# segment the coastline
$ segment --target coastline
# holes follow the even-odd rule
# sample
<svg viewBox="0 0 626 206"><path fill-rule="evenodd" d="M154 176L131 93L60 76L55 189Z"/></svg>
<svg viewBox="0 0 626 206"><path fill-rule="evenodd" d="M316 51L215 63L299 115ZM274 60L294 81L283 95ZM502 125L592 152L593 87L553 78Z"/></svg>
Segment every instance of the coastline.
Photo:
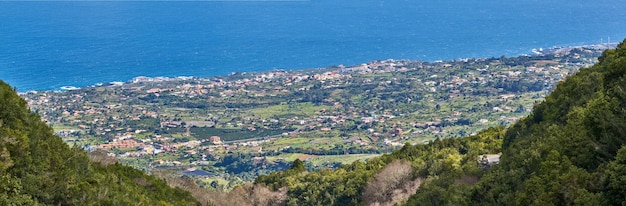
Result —
<svg viewBox="0 0 626 206"><path fill-rule="evenodd" d="M137 76L129 80L123 81L115 81L104 83L97 83L84 87L79 87L71 85L62 86L57 89L49 90L30 90L22 92L17 92L21 94L37 92L62 92L75 90L79 90L85 88L101 87L120 86L127 84L145 82L160 82L175 81L198 80L206 80L227 78L237 75L261 75L279 71L283 71L297 73L321 73L325 71L340 68L352 68L368 64L373 62L390 61L415 62L426 63L442 63L468 59L489 59L487 58L456 58L458 59L439 60L430 62L426 61L405 59L398 59L374 60L364 63L356 65L346 66L342 64L338 65L333 65L322 68L292 69L274 69L265 71L243 72L232 72L228 75L204 76L205 77L191 76L178 76L174 77L166 76L157 76L153 77L147 76ZM615 48L619 42L613 42L611 43L591 44L587 45L567 46L554 46L547 48L537 48L531 49L530 53L521 54L516 56L538 56L556 54L562 54L574 49L605 50Z"/></svg>

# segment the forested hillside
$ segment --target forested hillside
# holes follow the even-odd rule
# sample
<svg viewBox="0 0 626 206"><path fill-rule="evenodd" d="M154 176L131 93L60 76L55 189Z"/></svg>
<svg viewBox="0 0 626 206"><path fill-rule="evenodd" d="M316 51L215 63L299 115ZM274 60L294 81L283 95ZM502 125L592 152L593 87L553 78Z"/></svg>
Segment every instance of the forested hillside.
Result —
<svg viewBox="0 0 626 206"><path fill-rule="evenodd" d="M616 50L607 50L599 59L599 63L590 68L582 70L558 85L555 91L542 103L536 106L532 114L511 127L507 132L504 139L502 160L498 166L488 173L472 191L469 197L472 201L491 204L504 203L522 205L572 204L583 205L622 205L626 203L626 115L626 43L621 43Z"/></svg>
<svg viewBox="0 0 626 206"><path fill-rule="evenodd" d="M506 131L502 128L492 128L474 136L452 139L437 140L427 145L406 145L400 150L365 163L359 162L344 166L336 170L323 170L309 173L296 166L289 170L258 177L255 183L266 185L275 190L282 188L288 190L284 203L290 205L392 205L398 203L410 205L626 205L626 109L626 44L622 43L614 50L607 50L599 59L599 63L590 68L583 69L575 75L560 83L552 94L535 106L532 114L516 123ZM497 152L502 154L497 164L498 157Z"/></svg>
<svg viewBox="0 0 626 206"><path fill-rule="evenodd" d="M52 129L42 122L37 114L28 110L26 102L17 95L14 89L0 80L0 205L173 205L200 205L187 191L170 188L165 181L145 174L138 170L112 162L104 163L91 162L89 155L80 148L71 148L58 137L53 135Z"/></svg>

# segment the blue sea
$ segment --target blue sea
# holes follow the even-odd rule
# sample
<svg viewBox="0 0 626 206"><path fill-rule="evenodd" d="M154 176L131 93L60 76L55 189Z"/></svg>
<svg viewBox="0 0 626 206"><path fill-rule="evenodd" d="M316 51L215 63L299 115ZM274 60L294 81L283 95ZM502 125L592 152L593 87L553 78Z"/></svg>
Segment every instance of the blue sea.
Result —
<svg viewBox="0 0 626 206"><path fill-rule="evenodd" d="M114 81L126 81L138 76L194 76L203 77L225 75L234 72L316 68L342 64L353 65L379 59L406 59L430 61L459 58L511 56L530 53L533 48L595 44L609 39L614 42L623 40L626 36L626 0L441 0L435 1L413 0L310 0L306 1L0 1L0 79L16 87L18 91L39 90L57 90L63 86L81 87Z"/></svg>

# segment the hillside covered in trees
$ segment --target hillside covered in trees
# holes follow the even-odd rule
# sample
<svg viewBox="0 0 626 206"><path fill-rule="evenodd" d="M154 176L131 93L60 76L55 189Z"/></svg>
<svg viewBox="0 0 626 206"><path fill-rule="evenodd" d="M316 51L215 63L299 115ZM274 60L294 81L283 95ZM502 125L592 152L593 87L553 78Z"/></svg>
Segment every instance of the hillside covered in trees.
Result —
<svg viewBox="0 0 626 206"><path fill-rule="evenodd" d="M58 137L53 135L52 129L40 120L39 115L28 110L26 102L17 95L14 89L0 80L0 205L200 205L187 191L170 188L165 181L107 159L106 156L89 155L80 148L71 148ZM104 160L99 163L92 160Z"/></svg>
<svg viewBox="0 0 626 206"><path fill-rule="evenodd" d="M588 69L583 69L557 86L556 90L542 103L536 106L532 114L512 126L505 135L503 146L503 154L500 164L486 174L467 196L469 200L484 203L514 203L520 205L574 204L579 205L626 205L626 134L626 81L626 45L623 41L616 50L607 50L599 59L599 63Z"/></svg>
<svg viewBox="0 0 626 206"><path fill-rule="evenodd" d="M493 128L469 137L436 140L426 145L405 145L402 149L367 162L355 162L337 169L307 172L295 164L291 169L258 177L255 184L267 186L276 191L287 191L286 197L281 199L285 205L390 205L398 204L417 205L626 205L626 114L626 43L621 43L616 49L605 51L596 65L585 69L561 82L545 100L535 106L532 113L507 129Z"/></svg>

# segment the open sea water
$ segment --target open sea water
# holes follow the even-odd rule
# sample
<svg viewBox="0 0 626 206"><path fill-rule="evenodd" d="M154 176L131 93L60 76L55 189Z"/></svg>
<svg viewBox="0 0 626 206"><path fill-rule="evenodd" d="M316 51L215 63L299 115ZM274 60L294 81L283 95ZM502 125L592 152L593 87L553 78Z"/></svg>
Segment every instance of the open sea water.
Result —
<svg viewBox="0 0 626 206"><path fill-rule="evenodd" d="M224 75L234 72L316 68L342 64L353 65L379 59L408 59L430 61L447 59L510 56L529 53L532 48L597 44L610 38L614 42L623 40L626 36L626 0L440 0L436 1L414 0L311 0L304 1L0 1L0 79L16 87L18 91L39 90L57 90L62 86L81 87L114 81L126 81L138 76L195 76L202 77Z"/></svg>

